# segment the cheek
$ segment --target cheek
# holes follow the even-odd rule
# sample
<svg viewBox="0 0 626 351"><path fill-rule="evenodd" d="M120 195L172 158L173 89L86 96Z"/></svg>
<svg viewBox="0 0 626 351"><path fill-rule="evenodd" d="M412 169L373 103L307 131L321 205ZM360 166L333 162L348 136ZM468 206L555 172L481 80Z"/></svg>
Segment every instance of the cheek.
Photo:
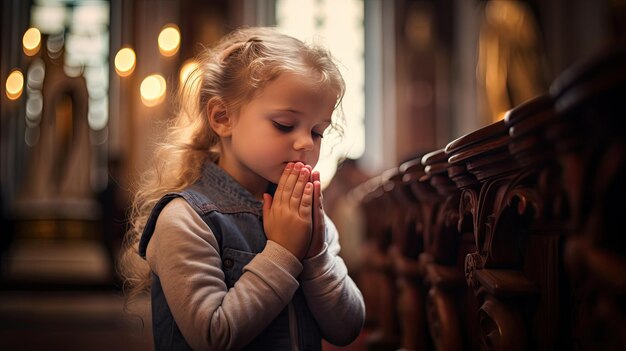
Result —
<svg viewBox="0 0 626 351"><path fill-rule="evenodd" d="M317 164L319 161L320 151L320 147L319 145L310 153L307 161L309 165L310 165L314 168Z"/></svg>
<svg viewBox="0 0 626 351"><path fill-rule="evenodd" d="M285 143L280 140L281 139L269 137L259 141L255 142L259 150L263 150L265 152L273 154L279 154L286 149Z"/></svg>
<svg viewBox="0 0 626 351"><path fill-rule="evenodd" d="M239 129L237 133L233 133L233 143L236 144L240 151L243 151L247 154L255 154L262 153L270 148L270 144L272 143L271 138L265 137L266 131L254 126L250 124L247 124Z"/></svg>
<svg viewBox="0 0 626 351"><path fill-rule="evenodd" d="M283 142L282 144L279 139L273 138L258 138L254 140L241 140L245 143L247 143L247 152L249 159L247 160L261 167L265 167L274 165L278 162L282 162L287 160L288 156L284 150L287 150Z"/></svg>

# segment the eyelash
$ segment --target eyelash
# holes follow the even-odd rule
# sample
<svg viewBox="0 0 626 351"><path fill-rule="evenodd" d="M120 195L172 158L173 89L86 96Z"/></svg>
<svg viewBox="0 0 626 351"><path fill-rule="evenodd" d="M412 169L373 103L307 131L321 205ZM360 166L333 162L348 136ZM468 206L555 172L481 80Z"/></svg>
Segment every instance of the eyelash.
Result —
<svg viewBox="0 0 626 351"><path fill-rule="evenodd" d="M284 125L275 121L272 121L272 122L277 129L282 132L286 133L292 131L294 127L292 126ZM311 131L311 135L312 134L314 138L323 138L323 134L315 132L316 131Z"/></svg>
<svg viewBox="0 0 626 351"><path fill-rule="evenodd" d="M314 131L312 131L312 135L316 138L318 138L322 139L324 137L323 134L318 133Z"/></svg>
<svg viewBox="0 0 626 351"><path fill-rule="evenodd" d="M272 122L277 129L284 132L289 132L293 130L293 126L284 125L274 121L272 121Z"/></svg>

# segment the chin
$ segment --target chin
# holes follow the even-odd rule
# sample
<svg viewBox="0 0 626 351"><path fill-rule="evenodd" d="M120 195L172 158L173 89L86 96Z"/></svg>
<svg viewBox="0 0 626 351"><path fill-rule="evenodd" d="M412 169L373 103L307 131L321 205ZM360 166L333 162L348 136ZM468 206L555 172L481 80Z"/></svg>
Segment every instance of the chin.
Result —
<svg viewBox="0 0 626 351"><path fill-rule="evenodd" d="M267 181L274 184L278 184L280 177L274 179L273 177L269 177L271 178L266 178Z"/></svg>
<svg viewBox="0 0 626 351"><path fill-rule="evenodd" d="M269 174L263 175L263 178L269 182L271 183L278 184L279 181L282 175L282 172L285 170L283 169L282 169L274 174Z"/></svg>

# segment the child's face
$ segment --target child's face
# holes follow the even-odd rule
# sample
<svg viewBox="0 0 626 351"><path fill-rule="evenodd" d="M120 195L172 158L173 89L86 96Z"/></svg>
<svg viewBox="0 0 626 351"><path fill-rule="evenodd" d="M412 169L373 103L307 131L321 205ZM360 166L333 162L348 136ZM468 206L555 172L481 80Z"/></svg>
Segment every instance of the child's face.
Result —
<svg viewBox="0 0 626 351"><path fill-rule="evenodd" d="M239 181L243 183L258 182L260 184L242 184L252 186L260 185L266 186L268 180L277 184L287 162L299 161L313 167L318 163L322 136L331 123L331 118L336 102L336 94L328 89L319 89L308 84L305 77L284 73L268 84L241 108L239 115L235 118L230 141L228 145L231 160L220 164L224 168Z"/></svg>

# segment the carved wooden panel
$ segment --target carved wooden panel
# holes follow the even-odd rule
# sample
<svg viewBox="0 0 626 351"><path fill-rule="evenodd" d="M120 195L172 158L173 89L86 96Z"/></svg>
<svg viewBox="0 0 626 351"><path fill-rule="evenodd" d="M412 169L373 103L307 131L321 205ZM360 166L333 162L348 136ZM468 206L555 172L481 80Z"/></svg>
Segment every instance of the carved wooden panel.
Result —
<svg viewBox="0 0 626 351"><path fill-rule="evenodd" d="M556 122L551 126L548 136L556 148L559 162L562 168L562 184L569 200L571 217L568 225L574 233L565 242L565 266L572 279L571 323L574 345L581 349L626 350L626 307L624 303L626 292L626 238L623 234L624 230L623 219L626 212L624 201L626 194L626 120L626 107L624 100L626 93L626 44L622 41L571 67L554 82L551 88L557 114Z"/></svg>
<svg viewBox="0 0 626 351"><path fill-rule="evenodd" d="M426 154L421 160L423 170L415 159L384 173L376 196L388 211L387 226L393 233L381 248L390 248L397 285L397 299L401 310L402 347L415 349L460 350L626 350L626 238L622 222L626 212L626 103L626 42L620 42L569 69L556 79L549 91L508 110L504 119L456 139L443 148ZM405 336L411 331L422 336L425 320L432 345Z"/></svg>

